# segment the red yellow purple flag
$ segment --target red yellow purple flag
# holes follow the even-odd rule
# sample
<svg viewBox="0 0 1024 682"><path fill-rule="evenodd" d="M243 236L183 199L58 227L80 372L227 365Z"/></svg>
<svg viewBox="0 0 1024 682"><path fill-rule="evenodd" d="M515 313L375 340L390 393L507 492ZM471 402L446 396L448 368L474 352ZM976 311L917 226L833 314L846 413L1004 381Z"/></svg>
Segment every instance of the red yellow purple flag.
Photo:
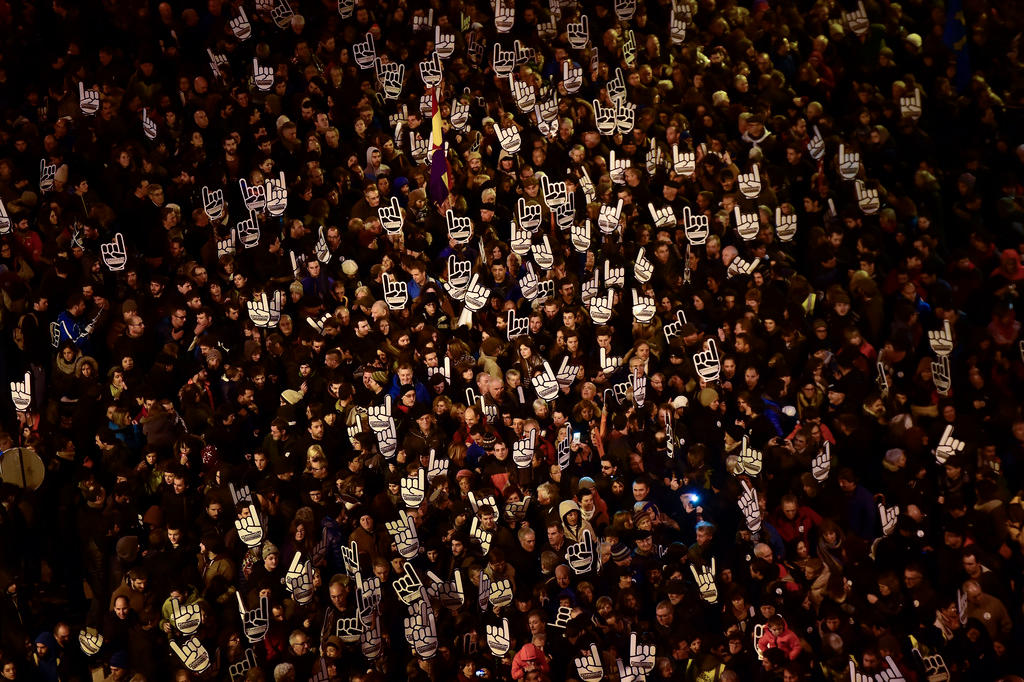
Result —
<svg viewBox="0 0 1024 682"><path fill-rule="evenodd" d="M446 210L451 187L451 174L445 151L442 129L439 102L439 88L435 86L432 90L432 102L431 163L431 170L429 186L429 195L434 204L442 211Z"/></svg>

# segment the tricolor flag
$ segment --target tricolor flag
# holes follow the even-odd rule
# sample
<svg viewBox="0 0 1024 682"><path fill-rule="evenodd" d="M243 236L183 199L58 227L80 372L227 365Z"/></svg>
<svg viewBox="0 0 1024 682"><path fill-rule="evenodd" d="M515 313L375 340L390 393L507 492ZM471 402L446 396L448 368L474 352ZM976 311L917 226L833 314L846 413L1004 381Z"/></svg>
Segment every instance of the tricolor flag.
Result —
<svg viewBox="0 0 1024 682"><path fill-rule="evenodd" d="M432 119L431 146L431 172L429 184L429 196L440 212L445 212L448 208L447 204L451 187L451 174L446 155L442 131L439 103L439 89L436 85L432 90L432 101L431 105Z"/></svg>

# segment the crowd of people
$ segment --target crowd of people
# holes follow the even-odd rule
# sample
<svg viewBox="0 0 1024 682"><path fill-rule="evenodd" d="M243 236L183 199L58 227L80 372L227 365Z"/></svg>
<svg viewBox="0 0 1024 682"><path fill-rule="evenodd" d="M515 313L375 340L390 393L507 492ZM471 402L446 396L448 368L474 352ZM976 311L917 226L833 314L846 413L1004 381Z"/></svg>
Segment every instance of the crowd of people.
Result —
<svg viewBox="0 0 1024 682"><path fill-rule="evenodd" d="M0 680L423 680L922 681L1019 679L1024 597L1024 342L1016 312L1024 284L1024 61L1020 3L653 0L254 0L0 0L0 385L12 387L0 432Z"/></svg>

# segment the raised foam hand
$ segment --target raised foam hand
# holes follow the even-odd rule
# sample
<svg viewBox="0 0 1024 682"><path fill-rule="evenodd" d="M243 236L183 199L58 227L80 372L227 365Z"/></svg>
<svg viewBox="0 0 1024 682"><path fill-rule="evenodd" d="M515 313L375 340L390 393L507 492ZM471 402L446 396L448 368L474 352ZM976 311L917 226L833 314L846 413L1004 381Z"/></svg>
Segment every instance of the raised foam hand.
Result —
<svg viewBox="0 0 1024 682"><path fill-rule="evenodd" d="M737 178L737 182L740 190L744 197L750 199L754 199L761 193L762 185L759 172L759 168L755 163L749 173L741 173Z"/></svg>
<svg viewBox="0 0 1024 682"><path fill-rule="evenodd" d="M688 206L684 206L683 211L683 220L685 235L690 245L697 246L705 244L710 232L710 226L708 217L702 213L693 214Z"/></svg>
<svg viewBox="0 0 1024 682"><path fill-rule="evenodd" d="M492 654L498 657L502 657L509 651L511 638L508 618L503 618L500 626L489 625L485 625L486 642Z"/></svg>
<svg viewBox="0 0 1024 682"><path fill-rule="evenodd" d="M591 644L590 650L589 654L575 658L574 661L578 675L583 682L597 682L604 677L604 671L601 661L601 657L596 644Z"/></svg>
<svg viewBox="0 0 1024 682"><path fill-rule="evenodd" d="M513 0L493 0L494 22L496 30L500 33L509 33L514 26L515 18L515 5Z"/></svg>
<svg viewBox="0 0 1024 682"><path fill-rule="evenodd" d="M858 175L860 168L860 153L846 149L845 144L840 144L837 159L838 169L841 176L846 180L854 180Z"/></svg>
<svg viewBox="0 0 1024 682"><path fill-rule="evenodd" d="M756 492L753 489L744 479L742 482L743 492L738 501L738 503L741 513L743 513L748 530L753 533L757 533L761 528L762 522L760 509L758 504Z"/></svg>
<svg viewBox="0 0 1024 682"><path fill-rule="evenodd" d="M716 570L715 557L711 558L710 566L702 565L699 573L693 564L689 565L699 591L701 598L710 604L717 603L718 593L715 581Z"/></svg>
<svg viewBox="0 0 1024 682"><path fill-rule="evenodd" d="M589 20L587 14L582 14L579 22L569 22L566 27L567 31L567 37L571 48L579 50L585 49L590 40L589 33Z"/></svg>
<svg viewBox="0 0 1024 682"><path fill-rule="evenodd" d="M629 650L628 661L630 667L638 667L646 674L650 673L653 669L655 664L655 646L650 644L640 644L635 632L631 632L629 642Z"/></svg>
<svg viewBox="0 0 1024 682"><path fill-rule="evenodd" d="M192 637L185 641L183 646L172 640L170 643L171 648L188 670L195 673L202 673L209 669L211 664L210 657L208 652L197 637Z"/></svg>
<svg viewBox="0 0 1024 682"><path fill-rule="evenodd" d="M123 270L127 261L127 253L122 234L119 232L114 235L114 242L100 244L101 259L106 267L113 272Z"/></svg>
<svg viewBox="0 0 1024 682"><path fill-rule="evenodd" d="M382 279L385 301L391 310L399 310L405 308L409 300L408 287L406 282L394 278L388 273L383 273Z"/></svg>
<svg viewBox="0 0 1024 682"><path fill-rule="evenodd" d="M83 115L90 116L94 116L98 111L100 107L100 94L98 90L92 89L86 89L84 82L79 81L79 107Z"/></svg>
<svg viewBox="0 0 1024 682"><path fill-rule="evenodd" d="M797 231L797 216L795 213L783 214L781 208L776 208L776 233L781 242L789 242L794 239Z"/></svg>

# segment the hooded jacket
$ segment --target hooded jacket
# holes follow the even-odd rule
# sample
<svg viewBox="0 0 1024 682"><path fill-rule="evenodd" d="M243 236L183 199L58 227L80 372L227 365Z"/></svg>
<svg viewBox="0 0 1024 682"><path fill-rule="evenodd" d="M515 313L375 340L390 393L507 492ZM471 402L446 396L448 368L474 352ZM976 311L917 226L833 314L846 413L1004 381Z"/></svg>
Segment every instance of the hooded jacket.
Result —
<svg viewBox="0 0 1024 682"><path fill-rule="evenodd" d="M578 504L575 500L565 500L559 503L559 515L567 542L574 543L579 542L582 536L584 530L589 530L591 534L592 539L596 540L597 535L589 521L586 520ZM579 515L579 520L575 526L570 525L567 519L568 514L575 510Z"/></svg>

